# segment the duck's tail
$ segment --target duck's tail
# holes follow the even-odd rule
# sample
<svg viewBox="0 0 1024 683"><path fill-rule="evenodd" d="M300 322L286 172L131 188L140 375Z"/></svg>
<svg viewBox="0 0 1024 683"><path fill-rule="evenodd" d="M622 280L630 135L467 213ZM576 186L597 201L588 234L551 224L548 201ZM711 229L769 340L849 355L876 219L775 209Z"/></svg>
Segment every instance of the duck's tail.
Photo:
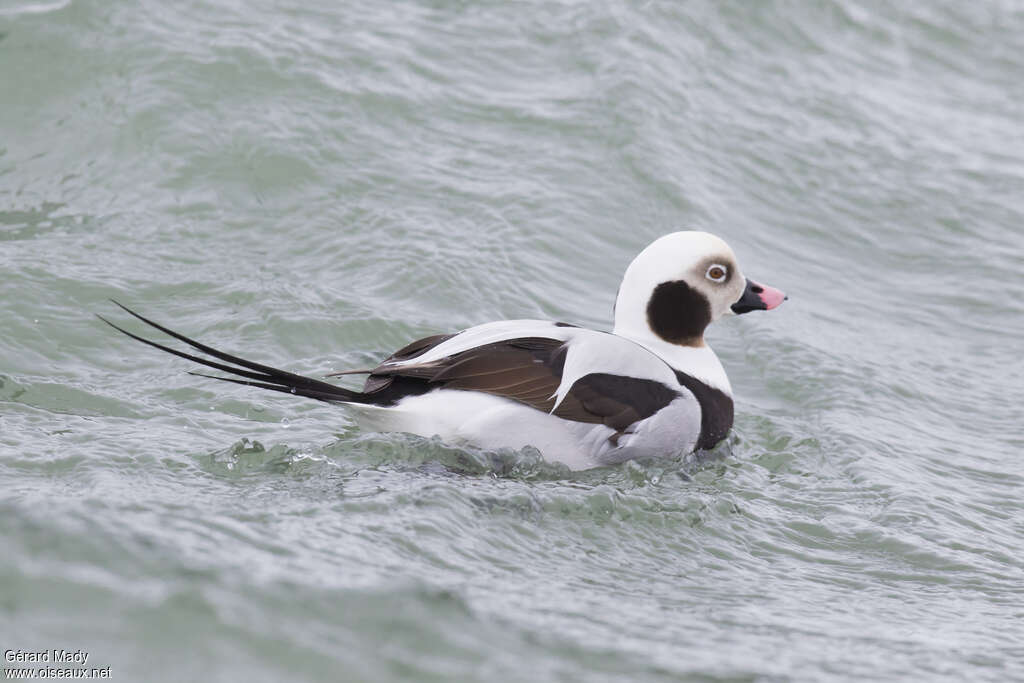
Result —
<svg viewBox="0 0 1024 683"><path fill-rule="evenodd" d="M244 359L218 350L187 337L146 318L116 301L110 300L122 309L144 323L188 345L202 353L225 362L219 362L178 350L132 333L98 314L98 318L115 329L133 339L181 358L246 379L238 379L195 372L189 374L306 397L329 402L340 402L364 404L375 403L375 397L328 383Z"/></svg>

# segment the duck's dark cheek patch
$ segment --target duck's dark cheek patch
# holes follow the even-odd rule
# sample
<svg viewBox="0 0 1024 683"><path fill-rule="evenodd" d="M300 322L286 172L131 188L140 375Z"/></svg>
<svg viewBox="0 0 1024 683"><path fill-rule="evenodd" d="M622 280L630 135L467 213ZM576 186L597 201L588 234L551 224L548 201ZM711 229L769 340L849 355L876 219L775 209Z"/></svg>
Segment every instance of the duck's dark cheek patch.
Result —
<svg viewBox="0 0 1024 683"><path fill-rule="evenodd" d="M672 343L681 343L700 339L711 320L710 304L704 295L689 286L682 280L662 283L656 287L648 303L647 316L650 327L658 336Z"/></svg>

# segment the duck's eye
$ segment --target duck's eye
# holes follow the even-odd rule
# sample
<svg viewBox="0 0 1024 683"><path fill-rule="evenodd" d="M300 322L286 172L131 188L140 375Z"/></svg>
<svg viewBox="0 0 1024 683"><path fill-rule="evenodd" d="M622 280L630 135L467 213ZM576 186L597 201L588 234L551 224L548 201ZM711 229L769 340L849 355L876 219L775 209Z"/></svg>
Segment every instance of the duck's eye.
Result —
<svg viewBox="0 0 1024 683"><path fill-rule="evenodd" d="M727 276L727 267L717 264L713 264L706 270L706 276L708 279L718 283L724 282Z"/></svg>

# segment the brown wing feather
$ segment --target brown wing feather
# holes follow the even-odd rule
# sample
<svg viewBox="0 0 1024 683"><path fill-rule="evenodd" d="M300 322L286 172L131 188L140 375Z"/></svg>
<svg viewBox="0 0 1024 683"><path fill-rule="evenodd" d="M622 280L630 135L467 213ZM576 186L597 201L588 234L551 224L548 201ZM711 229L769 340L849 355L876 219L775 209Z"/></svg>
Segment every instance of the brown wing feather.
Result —
<svg viewBox="0 0 1024 683"><path fill-rule="evenodd" d="M438 334L416 340L396 351L379 365L392 362L409 360L425 353L436 346L456 336L455 334ZM357 374L373 374L376 370L356 369L351 369L327 374L326 377L333 377ZM372 382L368 379L363 392L379 390L382 386L381 382ZM386 382L383 386L388 386Z"/></svg>
<svg viewBox="0 0 1024 683"><path fill-rule="evenodd" d="M438 334L416 340L408 344L395 352L382 363L409 360L425 353L436 346L456 336L455 334Z"/></svg>
<svg viewBox="0 0 1024 683"><path fill-rule="evenodd" d="M541 338L521 338L484 345L431 362L395 365L389 360L375 368L367 383L373 382L378 377L401 377L421 379L444 388L479 391L512 399L549 413L554 406L553 396L561 382L561 373L564 362L564 344L561 340Z"/></svg>

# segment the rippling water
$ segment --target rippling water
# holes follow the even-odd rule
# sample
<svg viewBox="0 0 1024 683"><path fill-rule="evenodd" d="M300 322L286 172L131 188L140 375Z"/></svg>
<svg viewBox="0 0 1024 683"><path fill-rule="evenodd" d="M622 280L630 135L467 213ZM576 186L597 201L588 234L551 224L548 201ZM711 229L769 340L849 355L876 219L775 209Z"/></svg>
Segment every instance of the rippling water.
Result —
<svg viewBox="0 0 1024 683"><path fill-rule="evenodd" d="M1012 0L884 4L846 0L794 2L335 3L0 0L0 649L82 648L117 680L952 680L1024 678L1024 372L1021 362L1024 314L1024 6ZM415 337L508 317L544 317L609 328L613 296L626 263L653 237L681 227L711 230L731 242L749 274L786 290L791 300L776 312L725 321L711 335L737 393L738 425L716 460L676 460L570 473L530 454L480 454L413 437L359 432L343 408L225 386L184 374L186 364L119 338L91 315L115 312L109 296L229 350L310 375L371 362Z"/></svg>

